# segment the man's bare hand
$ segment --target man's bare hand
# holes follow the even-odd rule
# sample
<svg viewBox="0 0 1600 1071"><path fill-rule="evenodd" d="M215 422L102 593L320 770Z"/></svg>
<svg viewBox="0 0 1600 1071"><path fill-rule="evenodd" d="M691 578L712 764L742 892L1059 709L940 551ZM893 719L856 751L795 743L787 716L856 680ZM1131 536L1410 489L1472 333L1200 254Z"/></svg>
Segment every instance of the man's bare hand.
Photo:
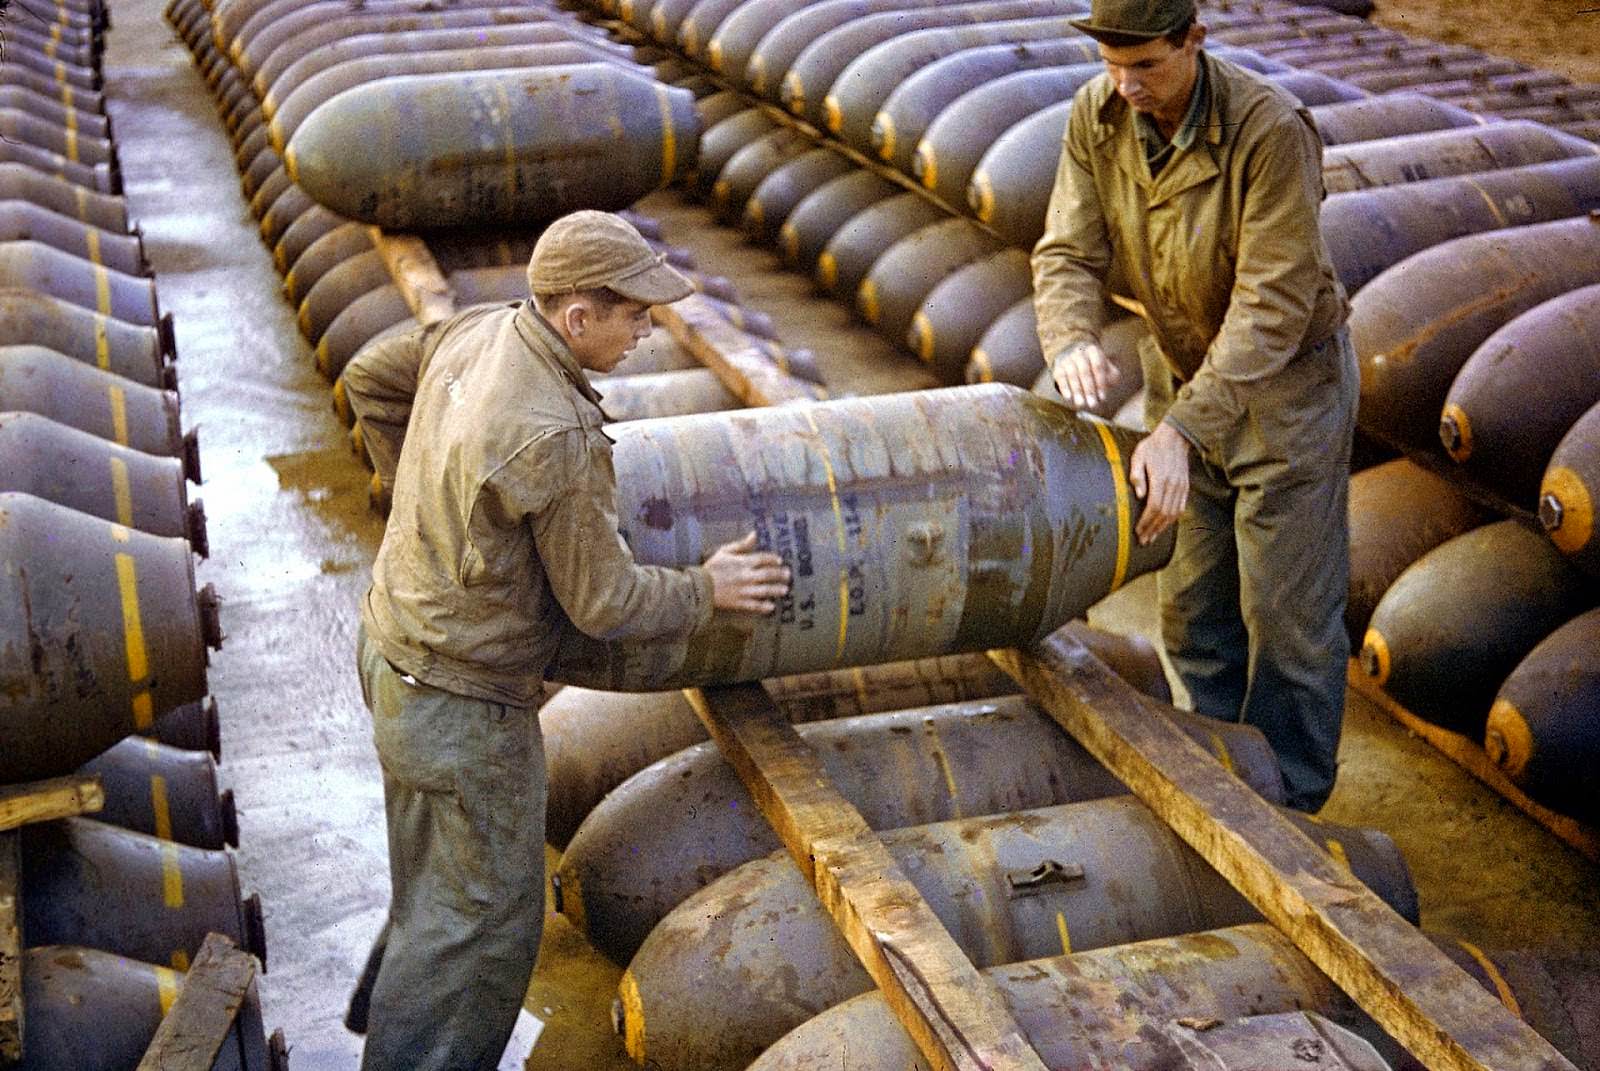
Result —
<svg viewBox="0 0 1600 1071"><path fill-rule="evenodd" d="M1110 389L1120 378L1120 371L1107 357L1098 343L1091 341L1081 341L1070 346L1057 356L1053 364L1053 376L1055 384L1063 399L1076 409L1091 409L1103 403Z"/></svg>
<svg viewBox="0 0 1600 1071"><path fill-rule="evenodd" d="M1164 422L1139 443L1132 454L1130 479L1135 492L1146 504L1134 531L1141 545L1147 545L1175 523L1185 508L1189 486L1189 442L1171 425Z"/></svg>
<svg viewBox="0 0 1600 1071"><path fill-rule="evenodd" d="M717 609L770 615L776 607L778 599L788 593L790 586L790 571L777 554L756 550L756 534L751 532L741 539L718 547L704 563L711 577L713 588L713 605Z"/></svg>

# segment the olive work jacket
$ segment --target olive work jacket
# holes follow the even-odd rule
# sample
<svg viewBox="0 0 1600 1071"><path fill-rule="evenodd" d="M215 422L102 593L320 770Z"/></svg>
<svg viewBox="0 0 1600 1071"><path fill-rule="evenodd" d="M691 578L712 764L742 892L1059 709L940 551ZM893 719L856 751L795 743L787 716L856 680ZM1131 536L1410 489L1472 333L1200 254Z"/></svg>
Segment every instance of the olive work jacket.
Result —
<svg viewBox="0 0 1600 1071"><path fill-rule="evenodd" d="M570 626L600 640L681 638L710 621L712 606L711 578L703 567L676 569L638 565L619 533L610 440L601 431L605 416L574 355L547 322L527 303L471 308L443 321L370 344L355 356L343 374L345 390L381 479L393 478L393 504L363 608L363 623L390 664L432 686L474 697L525 707L537 703L543 674Z"/></svg>
<svg viewBox="0 0 1600 1071"><path fill-rule="evenodd" d="M1349 307L1319 230L1322 144L1309 114L1292 96L1252 73L1201 51L1211 99L1199 136L1152 178L1133 109L1117 94L1107 73L1082 86L1074 97L1043 234L1032 259L1039 338L1049 363L1075 342L1099 339L1107 277L1114 271L1141 306L1161 354L1181 385L1166 418L1209 460L1215 460L1245 417L1248 396L1264 391L1295 357L1326 340L1345 322Z"/></svg>

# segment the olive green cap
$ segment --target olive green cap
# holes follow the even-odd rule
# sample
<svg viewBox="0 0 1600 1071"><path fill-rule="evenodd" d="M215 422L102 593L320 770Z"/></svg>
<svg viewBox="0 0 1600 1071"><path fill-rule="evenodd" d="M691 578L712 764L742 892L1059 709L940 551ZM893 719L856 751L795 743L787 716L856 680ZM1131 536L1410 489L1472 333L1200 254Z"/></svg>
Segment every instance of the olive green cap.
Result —
<svg viewBox="0 0 1600 1071"><path fill-rule="evenodd" d="M633 225L621 217L606 211L582 210L560 218L549 225L535 245L528 266L529 291L535 295L555 295L606 288L626 298L651 305L672 303L688 296L694 291L689 281L652 248Z"/></svg>
<svg viewBox="0 0 1600 1071"><path fill-rule="evenodd" d="M1088 19L1069 20L1071 26L1095 38L1107 35L1148 39L1154 39L1168 34L1196 16L1195 0L1093 0Z"/></svg>

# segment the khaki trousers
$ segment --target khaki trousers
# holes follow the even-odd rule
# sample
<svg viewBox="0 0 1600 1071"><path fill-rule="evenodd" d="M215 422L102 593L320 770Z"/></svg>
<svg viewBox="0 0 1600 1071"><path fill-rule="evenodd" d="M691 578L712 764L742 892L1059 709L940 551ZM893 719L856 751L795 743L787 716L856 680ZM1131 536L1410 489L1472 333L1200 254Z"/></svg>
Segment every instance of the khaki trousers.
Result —
<svg viewBox="0 0 1600 1071"><path fill-rule="evenodd" d="M1227 441L1204 457L1191 450L1189 502L1178 524L1173 558L1158 578L1164 645L1199 714L1255 725L1266 735L1282 765L1289 805L1308 812L1319 809L1332 791L1345 698L1348 640L1342 621L1349 583L1348 484L1358 385L1357 361L1344 328L1329 340L1306 351L1251 395L1244 418ZM1175 383L1158 353L1143 360L1147 389L1146 420L1153 428L1171 403Z"/></svg>
<svg viewBox="0 0 1600 1071"><path fill-rule="evenodd" d="M494 1071L525 998L540 940L543 917L543 840L546 788L542 743L535 711L457 695L413 681L390 666L363 630L357 642L362 692L373 719L374 740L383 770L392 892L389 917L372 953L376 977L371 994L362 1071Z"/></svg>

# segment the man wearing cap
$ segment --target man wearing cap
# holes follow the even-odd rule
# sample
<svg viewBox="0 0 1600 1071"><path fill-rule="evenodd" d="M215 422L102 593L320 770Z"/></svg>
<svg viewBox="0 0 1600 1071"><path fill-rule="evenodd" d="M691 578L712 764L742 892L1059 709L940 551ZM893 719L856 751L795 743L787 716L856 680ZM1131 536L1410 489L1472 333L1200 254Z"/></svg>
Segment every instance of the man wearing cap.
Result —
<svg viewBox="0 0 1600 1071"><path fill-rule="evenodd" d="M538 240L528 267L532 301L473 309L363 349L344 372L345 386L381 479L393 481L393 505L362 610L357 664L384 776L392 890L391 909L346 1022L368 1033L362 1066L370 1071L495 1069L518 1020L543 925L545 770L536 711L544 673L568 627L600 639L680 639L707 624L714 609L768 614L788 588L788 571L776 555L754 551L754 534L716 550L703 566L678 570L638 565L618 532L610 448L597 395L583 373L610 371L650 329L649 306L683 299L692 289L621 217L587 210L556 220Z"/></svg>
<svg viewBox="0 0 1600 1071"><path fill-rule="evenodd" d="M1094 0L1090 18L1072 24L1096 39L1107 70L1075 94L1043 235L1033 253L1039 336L1061 395L1078 408L1097 404L1118 375L1097 342L1108 290L1137 301L1152 335L1142 348L1148 434L1131 455L1131 482L1144 507L1135 532L1143 543L1177 523L1174 557L1159 579L1164 644L1198 711L1262 728L1282 761L1290 805L1314 812L1332 792L1349 648L1342 621L1348 574L1348 472L1358 381L1345 324L1348 304L1320 235L1321 143L1310 116L1293 97L1258 76L1204 52L1193 0Z"/></svg>

